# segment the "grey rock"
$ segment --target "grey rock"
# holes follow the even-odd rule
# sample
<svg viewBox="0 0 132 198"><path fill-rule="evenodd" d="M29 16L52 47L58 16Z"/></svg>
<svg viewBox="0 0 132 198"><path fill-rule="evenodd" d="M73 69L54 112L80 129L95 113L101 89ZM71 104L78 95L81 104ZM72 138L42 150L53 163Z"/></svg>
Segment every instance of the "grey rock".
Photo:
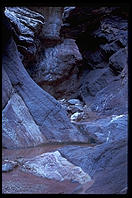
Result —
<svg viewBox="0 0 132 198"><path fill-rule="evenodd" d="M63 20L67 20L65 19L68 18L71 11L75 9L75 7L64 7L63 18Z"/></svg>
<svg viewBox="0 0 132 198"><path fill-rule="evenodd" d="M10 100L11 95L13 92L13 88L9 78L6 72L5 71L5 70L2 66L2 109L5 107L8 102L9 98Z"/></svg>
<svg viewBox="0 0 132 198"><path fill-rule="evenodd" d="M86 183L91 181L91 177L86 173L79 167L74 165L68 161L68 160L61 156L60 152L58 151L54 151L56 152L52 152L44 153L40 155L30 159L24 161L23 165L21 166L21 170L28 172L35 175L50 179L54 179L60 181L66 180L70 180L74 182L78 182L82 184Z"/></svg>
<svg viewBox="0 0 132 198"><path fill-rule="evenodd" d="M128 58L128 52L127 48L123 48L125 49L121 49L111 56L109 60L109 65L113 72L118 75L119 74L120 74L123 69L127 64Z"/></svg>
<svg viewBox="0 0 132 198"><path fill-rule="evenodd" d="M76 121L80 121L83 117L83 112L77 112L73 114L72 114L70 118L71 120L71 122Z"/></svg>
<svg viewBox="0 0 132 198"><path fill-rule="evenodd" d="M78 99L71 99L67 101L69 104L74 105L81 105L81 101Z"/></svg>
<svg viewBox="0 0 132 198"><path fill-rule="evenodd" d="M74 39L64 39L64 41L60 44L55 45L54 47L50 47L46 48L35 67L30 69L28 69L28 72L33 79L38 84L45 90L56 98L60 97L61 98L65 96L66 95L70 96L71 94L76 93L77 88L79 83L78 80L77 75L78 71L78 67L81 66L82 61L82 57L77 46Z"/></svg>
<svg viewBox="0 0 132 198"><path fill-rule="evenodd" d="M41 35L40 35L44 22L44 17L40 14L29 9L25 7L6 7L5 12L5 14L9 19L13 27L14 31L14 35L18 48L20 55L25 66L28 66L32 64L37 60L38 56L38 54L40 51L41 46L40 45L40 41Z"/></svg>
<svg viewBox="0 0 132 198"><path fill-rule="evenodd" d="M49 82L51 85L51 83L66 77L68 76L70 71L73 67L81 62L82 58L82 57L76 44L75 45L75 40L71 39L66 39L62 42L64 43L59 44L54 47L45 49L45 52L43 57L37 65L37 74L35 70L34 69L34 73L32 72L31 76L36 82L40 84L44 84L44 82Z"/></svg>
<svg viewBox="0 0 132 198"><path fill-rule="evenodd" d="M9 148L26 147L34 146L40 144L44 142L46 142L46 140L44 136L40 130L38 126L34 121L32 116L29 111L22 99L18 94L13 94L11 98L6 106L3 110L2 115L2 137L3 135L2 141L2 145Z"/></svg>
<svg viewBox="0 0 132 198"><path fill-rule="evenodd" d="M43 90L32 80L22 64L18 54L17 48L12 38L7 49L3 56L3 60L2 64L13 86L15 91L22 99L36 125L38 126L40 131L43 135L44 138L46 142L83 142L87 142L87 139L79 133L79 132L70 122L65 112L62 108L60 104L50 95ZM17 118L14 118L14 122L6 111L7 107L4 112L3 122L10 120L12 120L12 126L5 125L6 131L3 128L3 134L7 134L8 138L5 140L3 135L3 143L5 147L13 147L17 144L18 148L22 146L18 144L13 142L11 136L13 135L11 131L17 122L18 124L15 126L19 128L20 125ZM26 136L24 141L27 141ZM31 146L35 144L30 143ZM17 110L17 104L16 106L16 112ZM15 141L16 139L19 137L15 137ZM23 146L25 148L25 142Z"/></svg>
<svg viewBox="0 0 132 198"><path fill-rule="evenodd" d="M71 146L66 146L59 149L59 151L63 157L64 157L70 161L72 163L78 166L79 166L92 177L96 174L95 173L108 169L110 172L113 168L114 169L121 174L120 175L125 176L125 178L119 176L118 178L124 181L125 180L126 182L127 172L127 166L125 165L127 162L127 140L125 139L121 139L121 140L113 142L110 142L104 143L94 147ZM125 167L122 173L119 170L121 163L124 163ZM111 181L114 182L114 181L115 180Z"/></svg>
<svg viewBox="0 0 132 198"><path fill-rule="evenodd" d="M89 143L98 143L111 142L119 140L126 138L127 140L128 128L128 116L126 115L114 115L108 117L89 122L74 123L80 131L83 134L87 135L89 139Z"/></svg>
<svg viewBox="0 0 132 198"><path fill-rule="evenodd" d="M122 83L120 78L117 80L115 80L113 81L97 93L95 98L93 100L90 106L91 110L97 112L101 114L110 115L112 115L116 113L118 115L123 114L128 112L128 91L127 80L124 80L124 84L122 80Z"/></svg>
<svg viewBox="0 0 132 198"><path fill-rule="evenodd" d="M16 165L15 165L12 163L8 162L2 165L2 172L9 172L13 170Z"/></svg>
<svg viewBox="0 0 132 198"><path fill-rule="evenodd" d="M95 98L97 93L108 85L110 84L110 83L114 78L113 74L112 73L109 68L105 68L101 69L98 69L90 71L85 77L84 79L82 75L81 83L82 81L81 85L82 84L80 91L81 97L82 95L83 100L88 106L93 102Z"/></svg>
<svg viewBox="0 0 132 198"><path fill-rule="evenodd" d="M45 42L45 44L48 48L50 45L50 47L58 43L59 40L60 42L60 31L62 23L62 16L64 8L62 7L29 7L29 9L30 9L41 14L43 17L44 15L45 20L45 24L43 26L42 32L41 34L43 35Z"/></svg>

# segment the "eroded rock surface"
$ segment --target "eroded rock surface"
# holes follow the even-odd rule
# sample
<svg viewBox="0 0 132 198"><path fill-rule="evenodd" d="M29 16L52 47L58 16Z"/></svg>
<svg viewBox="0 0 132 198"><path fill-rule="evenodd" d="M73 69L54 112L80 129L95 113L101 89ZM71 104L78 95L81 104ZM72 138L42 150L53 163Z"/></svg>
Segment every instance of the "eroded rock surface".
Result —
<svg viewBox="0 0 132 198"><path fill-rule="evenodd" d="M41 154L41 155L23 162L22 169L22 170L39 176L44 177L51 179L55 179L61 181L66 180L70 180L78 182L81 184L83 184L91 181L91 177L83 171L82 170L80 167L75 166L64 158L61 155L58 151L54 151L56 152L52 152Z"/></svg>
<svg viewBox="0 0 132 198"><path fill-rule="evenodd" d="M77 79L78 67L81 65L82 57L76 44L75 45L75 40L71 39L66 39L60 44L55 45L57 46L46 48L42 56L33 71L33 68L32 70L28 69L30 76L34 79L37 84L41 86L44 90L48 91L49 93L57 98L62 97L62 94L66 94L66 93L70 95L71 92L75 92L78 86L78 77Z"/></svg>
<svg viewBox="0 0 132 198"><path fill-rule="evenodd" d="M29 9L25 7L7 7L5 10L5 14L10 20L14 29L14 37L17 44L18 49L20 54L20 56L25 66L28 64L33 64L37 59L37 57L40 52L41 45L40 41L41 39L41 35L40 35L45 19L42 15Z"/></svg>

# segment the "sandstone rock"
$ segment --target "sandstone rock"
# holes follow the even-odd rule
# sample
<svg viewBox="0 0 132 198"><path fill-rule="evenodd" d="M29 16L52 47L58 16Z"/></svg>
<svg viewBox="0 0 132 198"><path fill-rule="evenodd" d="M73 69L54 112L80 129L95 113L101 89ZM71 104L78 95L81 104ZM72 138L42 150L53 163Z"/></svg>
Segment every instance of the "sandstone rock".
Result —
<svg viewBox="0 0 132 198"><path fill-rule="evenodd" d="M83 112L83 108L82 105L74 105L76 106L71 105L70 107L69 105L68 111L69 109L71 113L79 112Z"/></svg>
<svg viewBox="0 0 132 198"><path fill-rule="evenodd" d="M63 21L64 20L69 17L71 11L75 9L75 7L64 7L63 17Z"/></svg>
<svg viewBox="0 0 132 198"><path fill-rule="evenodd" d="M106 43L105 45L101 44L103 45L100 45L101 50L104 54L105 56L109 57L115 53L119 50L120 50L120 48L118 40L112 42L110 43Z"/></svg>
<svg viewBox="0 0 132 198"><path fill-rule="evenodd" d="M69 26L64 26L61 30L61 34L66 38L74 38L77 40L76 42L81 52L86 66L92 68L96 68L96 65L101 63L105 61L108 62L109 57L123 47L126 47L128 42L128 36L127 32L128 28L128 24L127 17L126 17L122 14L124 8L124 11L127 15L127 12L124 7L121 11L120 9L121 8L111 7L101 7L97 6L96 8L94 7L89 8L87 7L83 8L81 7L77 7L73 9L69 12L68 17L67 14L64 18L64 23L69 24ZM120 11L117 12L117 10L120 10Z"/></svg>
<svg viewBox="0 0 132 198"><path fill-rule="evenodd" d="M43 82L50 82L48 83L54 82L63 78L64 78L69 75L69 73L74 66L78 64L79 64L82 59L81 55L76 44L75 45L75 40L71 39L65 39L63 43L57 45L53 48L49 48L45 49L45 53L42 60L41 59L39 64L38 62L37 69L37 74L35 70L33 75L33 71L31 75L34 80L42 86Z"/></svg>
<svg viewBox="0 0 132 198"><path fill-rule="evenodd" d="M74 182L78 182L82 184L86 183L91 181L91 177L83 171L82 170L80 167L74 165L67 160L63 157L61 156L60 152L56 151L55 152L51 152L42 154L39 156L26 160L25 161L22 167L21 166L22 170L36 175L39 176L57 180L62 181L66 179L67 180L71 180Z"/></svg>
<svg viewBox="0 0 132 198"><path fill-rule="evenodd" d="M99 91L96 95L96 96L90 106L91 110L97 112L101 114L110 115L115 114L115 111L117 115L123 114L128 112L128 90L127 81L124 82L127 82L123 85L119 76L119 80L112 81L110 84L103 89Z"/></svg>
<svg viewBox="0 0 132 198"><path fill-rule="evenodd" d="M7 163L3 165L2 166L2 172L7 172L12 171L14 167L11 165L13 164Z"/></svg>
<svg viewBox="0 0 132 198"><path fill-rule="evenodd" d="M80 101L77 99L71 99L67 101L68 100L63 99L62 100L58 100L62 106L67 112L68 114L72 114L76 112L81 112L85 109L83 109L83 105L82 105L81 101ZM74 104L71 104L72 103Z"/></svg>
<svg viewBox="0 0 132 198"><path fill-rule="evenodd" d="M45 49L45 51L41 57L40 60L34 68L30 69L28 69L28 71L30 75L35 81L38 84L45 90L55 97L58 98L58 97L62 98L62 94L64 98L65 95L71 95L71 93L76 93L76 90L78 86L78 79L77 75L78 71L78 67L80 66L82 61L82 57L76 44L75 45L75 40L71 39L65 39L62 44L57 44L56 46L48 48Z"/></svg>

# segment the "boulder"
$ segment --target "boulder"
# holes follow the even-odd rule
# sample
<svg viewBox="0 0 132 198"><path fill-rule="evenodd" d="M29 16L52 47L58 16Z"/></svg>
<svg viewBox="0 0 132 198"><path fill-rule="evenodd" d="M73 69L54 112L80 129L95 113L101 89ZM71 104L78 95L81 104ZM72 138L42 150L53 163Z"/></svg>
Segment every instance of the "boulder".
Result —
<svg viewBox="0 0 132 198"><path fill-rule="evenodd" d="M77 112L73 114L72 113L70 120L71 118L71 122L76 121L81 121L79 120L83 119L83 112Z"/></svg>
<svg viewBox="0 0 132 198"><path fill-rule="evenodd" d="M81 105L81 101L78 99L71 99L67 101L70 105Z"/></svg>
<svg viewBox="0 0 132 198"><path fill-rule="evenodd" d="M21 97L17 94L13 94L11 98L8 102L2 113L2 134L3 138L2 139L2 143L3 147L10 148L15 148L20 147L18 148L34 146L42 143L46 142L46 139L40 130L38 126L35 122L33 118L25 104Z"/></svg>
<svg viewBox="0 0 132 198"><path fill-rule="evenodd" d="M61 156L60 152L59 151L55 151L55 152L44 153L40 155L30 159L24 161L22 167L21 165L21 170L22 170L29 173L34 174L38 176L43 177L50 179L54 179L60 181L66 180L70 180L73 182L78 182L81 184L88 183L86 182L91 182L91 177L86 173L79 167L74 165L68 161L68 160Z"/></svg>
<svg viewBox="0 0 132 198"><path fill-rule="evenodd" d="M127 138L128 128L127 129L128 121L128 116L126 115L114 115L104 118L100 118L100 119L87 122L82 122L78 123L74 122L74 125L76 125L78 129L79 129L81 133L87 135L89 138L89 143L99 143L110 142L119 140ZM91 141L90 139L91 137Z"/></svg>
<svg viewBox="0 0 132 198"><path fill-rule="evenodd" d="M11 171L17 166L18 166L17 162L8 160L7 161L6 159L4 164L2 164L2 172L7 172Z"/></svg>
<svg viewBox="0 0 132 198"><path fill-rule="evenodd" d="M60 44L55 45L57 46L46 48L45 50L40 58L39 62L36 65L36 67L27 69L29 70L27 71L37 84L56 98L61 98L68 95L68 96L76 92L78 85L78 79L77 75L78 71L78 67L81 66L82 58L82 57L77 46L74 39L66 39Z"/></svg>
<svg viewBox="0 0 132 198"><path fill-rule="evenodd" d="M85 194L121 194L123 189L127 189L127 140L123 139L121 139L121 140L113 142L108 142L94 147L72 146L66 146L59 149L59 151L63 157L64 157L72 163L76 165L77 166L79 166L93 178L94 178L94 183L90 188L85 191Z"/></svg>
<svg viewBox="0 0 132 198"><path fill-rule="evenodd" d="M76 44L75 45L75 40L71 39L65 39L63 43L57 45L53 48L49 48L45 49L45 52L43 58L37 66L37 73L34 69L34 75L32 71L32 77L36 82L42 86L43 82L47 82L50 83L54 82L63 78L63 79L69 75L69 73L74 66L79 64L81 62L82 58L81 54L80 53Z"/></svg>

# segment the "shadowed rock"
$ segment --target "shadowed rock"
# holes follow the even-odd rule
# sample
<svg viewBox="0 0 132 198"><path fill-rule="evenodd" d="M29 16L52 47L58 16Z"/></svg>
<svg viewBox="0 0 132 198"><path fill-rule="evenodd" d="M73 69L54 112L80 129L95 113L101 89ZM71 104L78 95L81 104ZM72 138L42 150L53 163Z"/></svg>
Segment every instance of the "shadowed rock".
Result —
<svg viewBox="0 0 132 198"><path fill-rule="evenodd" d="M12 103L15 99L11 98L8 106L4 108L3 113L4 114L3 119L3 124L10 120L12 124L8 126L9 125L4 125L3 134L3 143L5 147L16 147L11 137L12 133L14 134L13 138L17 139L17 132L13 132L20 127L20 122L22 121L21 127L23 128L25 134L26 136L21 136L18 142L17 147L21 147L23 144L23 147L27 147L29 144L28 142L30 141L30 146L35 144L36 145L40 143L42 139L46 142L76 142L85 142L87 141L84 136L82 136L79 132L70 122L64 110L58 102L50 95L41 89L31 78L25 69L20 59L16 45L13 39L11 37L7 48L3 55L2 66L6 72L15 91L19 96L15 95L16 96L16 101L19 101L18 105L22 105L22 109L16 105L16 104L12 106ZM36 142L32 142L33 137L28 139L27 137L29 132L29 126L27 126L25 131L25 127L27 125L26 120L31 121L31 125L38 128L38 133L44 136L39 138L35 135ZM23 114L23 120L21 118L21 109L26 114ZM12 112L12 107L15 109ZM8 142L5 136L8 137ZM17 116L19 117L15 117L15 113ZM14 116L14 121L12 117L12 116ZM23 127L23 123L25 126ZM22 134L22 130L20 133ZM19 144L21 141L21 145Z"/></svg>

